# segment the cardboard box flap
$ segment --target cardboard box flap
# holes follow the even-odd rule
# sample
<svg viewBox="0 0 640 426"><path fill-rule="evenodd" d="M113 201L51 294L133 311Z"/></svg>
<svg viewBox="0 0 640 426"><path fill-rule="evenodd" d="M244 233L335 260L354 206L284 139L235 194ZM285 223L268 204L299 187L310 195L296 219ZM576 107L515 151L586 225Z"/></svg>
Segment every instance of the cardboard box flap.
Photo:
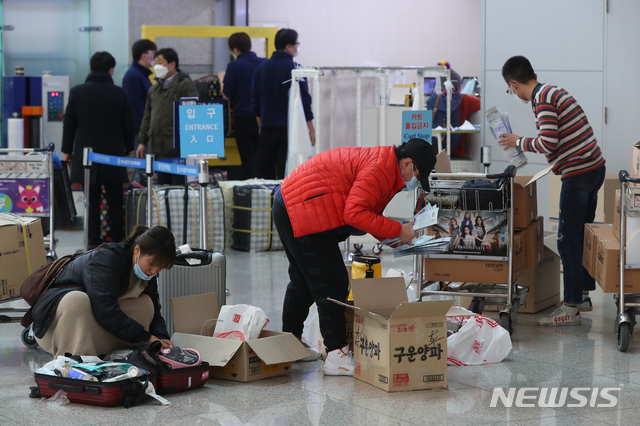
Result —
<svg viewBox="0 0 640 426"><path fill-rule="evenodd" d="M389 316L401 303L408 302L407 293L403 277L394 277L392 278L374 278L356 279L351 281L354 303L355 306L376 314L389 318Z"/></svg>
<svg viewBox="0 0 640 426"><path fill-rule="evenodd" d="M453 304L454 300L449 300L430 301L422 302L411 302L413 303L406 302L399 305L396 310L392 313L390 318L394 319L403 318L425 317L436 316L445 316Z"/></svg>
<svg viewBox="0 0 640 426"><path fill-rule="evenodd" d="M41 218L33 217L25 217L7 213L2 213L0 216L0 227L4 226L13 225L30 225L39 220Z"/></svg>
<svg viewBox="0 0 640 426"><path fill-rule="evenodd" d="M231 360L242 344L242 341L227 339L222 339L192 334L179 333L175 332L171 338L172 343L182 348L188 348L198 350L202 360L207 362L212 366L216 366L223 367Z"/></svg>
<svg viewBox="0 0 640 426"><path fill-rule="evenodd" d="M173 298L171 299L172 304L174 321L174 328L176 332L197 335L212 336L215 326L215 320L218 316L218 305L216 293L208 293L206 294Z"/></svg>
<svg viewBox="0 0 640 426"><path fill-rule="evenodd" d="M269 365L286 362L292 362L307 357L309 353L295 336L289 333L282 333L263 331L260 336L260 338L246 341L249 346L260 358L264 362Z"/></svg>

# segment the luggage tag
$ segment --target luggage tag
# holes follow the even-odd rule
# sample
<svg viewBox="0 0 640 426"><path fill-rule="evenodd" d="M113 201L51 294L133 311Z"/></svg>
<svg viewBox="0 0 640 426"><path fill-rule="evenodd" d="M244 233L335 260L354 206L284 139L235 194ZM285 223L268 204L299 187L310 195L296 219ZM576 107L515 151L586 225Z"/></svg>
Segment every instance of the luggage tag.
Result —
<svg viewBox="0 0 640 426"><path fill-rule="evenodd" d="M163 406L167 406L171 404L170 402L161 396L160 396L156 393L155 388L151 382L149 382L146 391L145 389L145 393L160 402Z"/></svg>
<svg viewBox="0 0 640 426"><path fill-rule="evenodd" d="M184 244L184 245L178 247L178 249L181 253L185 254L186 253L192 253L192 251L189 245L188 244ZM201 260L197 259L187 258L188 259L184 259L191 265L197 265L201 264Z"/></svg>

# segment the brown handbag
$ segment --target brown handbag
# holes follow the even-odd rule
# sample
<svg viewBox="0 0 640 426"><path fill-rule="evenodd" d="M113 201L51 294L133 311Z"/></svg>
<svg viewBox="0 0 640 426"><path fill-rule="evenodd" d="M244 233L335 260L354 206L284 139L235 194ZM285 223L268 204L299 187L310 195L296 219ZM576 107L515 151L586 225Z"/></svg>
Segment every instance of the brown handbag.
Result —
<svg viewBox="0 0 640 426"><path fill-rule="evenodd" d="M64 256L50 264L44 265L30 275L23 283L20 288L20 296L32 307L35 305L43 293L47 291L58 276L66 266L76 258L85 253L77 253ZM21 322L24 327L28 327L33 322L31 313L33 308L30 308L25 314Z"/></svg>

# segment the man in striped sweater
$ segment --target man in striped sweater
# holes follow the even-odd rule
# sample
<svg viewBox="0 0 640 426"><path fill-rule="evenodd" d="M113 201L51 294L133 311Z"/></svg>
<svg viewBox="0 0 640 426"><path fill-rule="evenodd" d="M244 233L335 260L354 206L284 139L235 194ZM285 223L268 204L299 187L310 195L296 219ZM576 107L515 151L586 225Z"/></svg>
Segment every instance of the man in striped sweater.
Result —
<svg viewBox="0 0 640 426"><path fill-rule="evenodd" d="M531 101L539 136L533 138L504 133L498 142L505 149L518 146L525 151L544 154L554 173L562 176L558 233L558 246L564 269L564 304L537 323L547 326L577 325L581 323L580 310L585 311L593 309L587 292L595 289L595 282L582 265L584 224L594 221L597 202L597 194L605 178L605 162L585 113L575 99L565 90L556 86L539 83L530 62L524 56L514 56L507 60L502 69L502 75L508 86L507 93L517 97L523 104Z"/></svg>

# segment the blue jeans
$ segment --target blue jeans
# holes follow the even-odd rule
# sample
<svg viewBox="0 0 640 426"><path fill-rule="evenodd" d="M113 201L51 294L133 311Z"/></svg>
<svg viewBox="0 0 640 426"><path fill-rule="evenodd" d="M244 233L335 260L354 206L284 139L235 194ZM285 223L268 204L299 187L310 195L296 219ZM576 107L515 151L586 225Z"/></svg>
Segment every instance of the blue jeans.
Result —
<svg viewBox="0 0 640 426"><path fill-rule="evenodd" d="M603 165L596 170L578 175L564 178L561 186L558 237L558 249L562 260L564 281L564 303L577 304L582 303L582 292L595 290L595 281L582 265L582 260L584 233L584 223L592 223L595 217L597 202L597 194L605 179L605 166Z"/></svg>

